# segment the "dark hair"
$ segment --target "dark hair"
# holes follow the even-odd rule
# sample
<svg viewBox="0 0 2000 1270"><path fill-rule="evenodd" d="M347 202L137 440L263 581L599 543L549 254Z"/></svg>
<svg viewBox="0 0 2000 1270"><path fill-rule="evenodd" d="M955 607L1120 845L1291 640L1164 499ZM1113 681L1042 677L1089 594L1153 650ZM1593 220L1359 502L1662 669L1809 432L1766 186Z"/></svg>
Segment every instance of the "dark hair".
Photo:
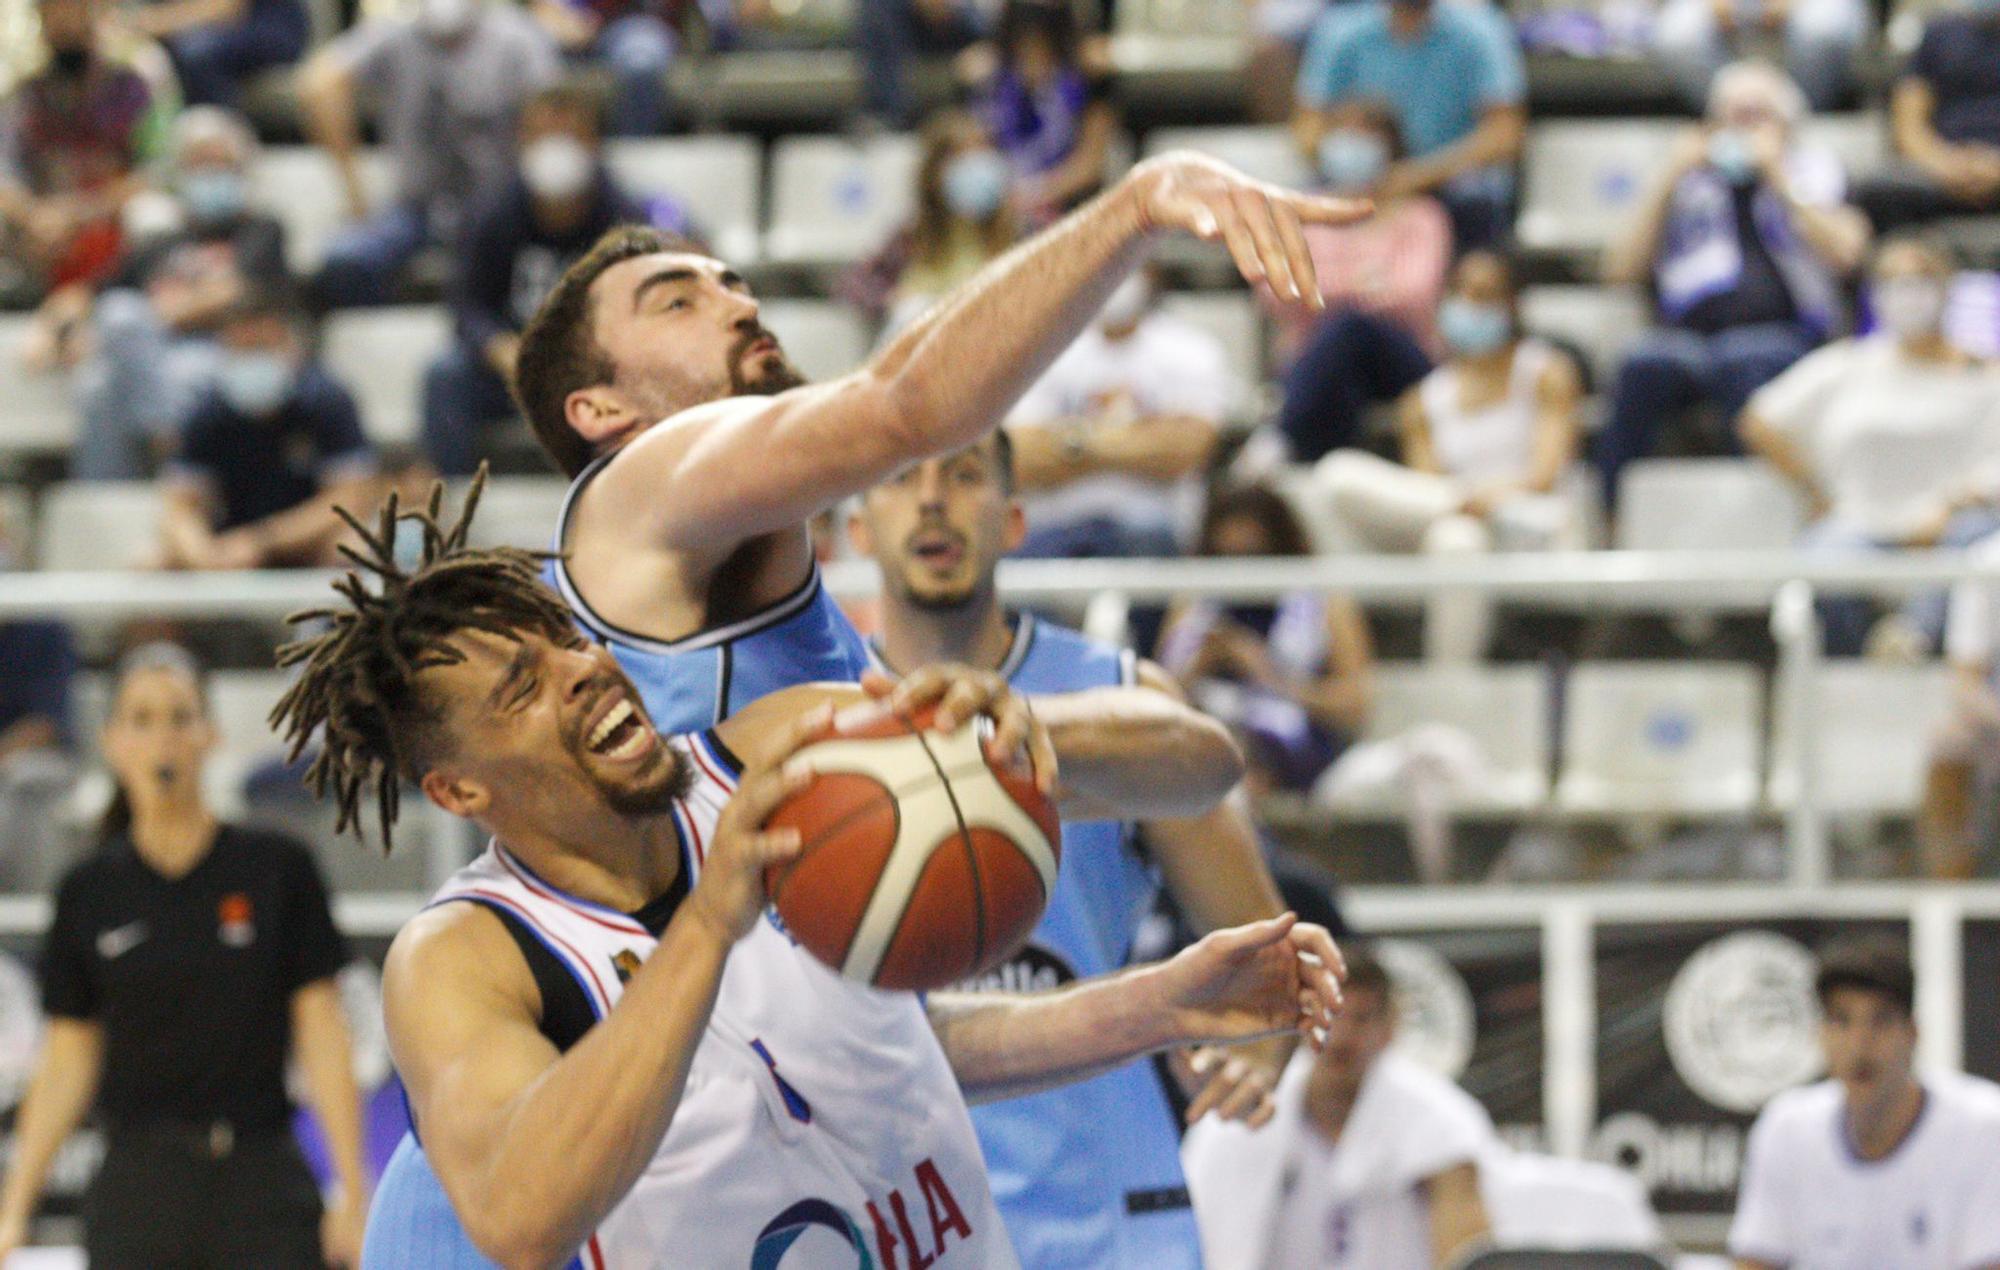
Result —
<svg viewBox="0 0 2000 1270"><path fill-rule="evenodd" d="M612 382L617 368L594 338L590 293L599 276L624 261L660 253L698 253L702 250L686 238L650 227L633 225L610 229L587 253L568 268L523 331L517 354L513 391L519 405L545 451L560 470L571 478L579 474L593 458L592 444L574 430L567 420L566 401L573 392Z"/></svg>
<svg viewBox="0 0 2000 1270"><path fill-rule="evenodd" d="M513 640L530 631L564 639L573 628L566 607L538 576L546 554L511 548L471 550L466 539L487 473L482 464L466 496L458 521L447 531L439 526L444 484L434 485L425 511L401 512L394 491L383 504L372 533L342 506L334 509L362 541L361 552L343 545L340 552L359 567L332 584L347 603L292 615L288 621L330 628L281 647L277 664L303 669L271 714L271 722L290 742L288 761L295 761L315 739L322 748L305 775L308 786L320 798L331 788L339 810L336 831L360 830L359 799L373 782L384 849L389 849L402 780L416 781L444 750L435 707L421 699L415 679L422 670L464 661L449 639L461 632L480 629ZM418 563L407 571L396 560L397 527L407 521L421 531Z"/></svg>
<svg viewBox="0 0 2000 1270"><path fill-rule="evenodd" d="M996 428L993 433L996 470L1003 492L1011 496L1017 490L1017 474L1014 445L1005 428Z"/></svg>
<svg viewBox="0 0 2000 1270"><path fill-rule="evenodd" d="M1387 971L1369 943L1343 943L1340 950L1348 972L1342 986L1348 995L1362 990L1379 993L1385 1002L1393 1004L1393 984Z"/></svg>
<svg viewBox="0 0 2000 1270"><path fill-rule="evenodd" d="M1212 550L1213 537L1223 522L1240 517L1252 519L1259 524L1270 544L1269 555L1285 557L1304 557L1314 555L1311 543L1303 526L1289 504L1270 487L1259 483L1218 487L1212 492L1203 516L1198 541L1203 555Z"/></svg>
<svg viewBox="0 0 2000 1270"><path fill-rule="evenodd" d="M1007 0L1000 15L995 40L1002 66L1013 66L1023 41L1031 35L1038 35L1048 41L1061 65L1074 66L1078 63L1079 37L1074 16L1068 0Z"/></svg>
<svg viewBox="0 0 2000 1270"><path fill-rule="evenodd" d="M522 105L520 117L525 119L530 112L541 111L579 118L587 123L594 134L601 132L604 109L603 94L586 80L570 79L551 84L532 93Z"/></svg>
<svg viewBox="0 0 2000 1270"><path fill-rule="evenodd" d="M247 283L238 296L227 308L223 320L224 324L271 318L290 324L299 321L301 310L296 293L288 283L281 281L261 280Z"/></svg>
<svg viewBox="0 0 2000 1270"><path fill-rule="evenodd" d="M1820 951L1815 993L1823 1010L1827 1007L1831 994L1836 990L1851 989L1869 992L1885 997L1906 1016L1913 1015L1915 987L1913 970L1906 951L1882 936L1836 939Z"/></svg>
<svg viewBox="0 0 2000 1270"><path fill-rule="evenodd" d="M181 645L163 640L157 640L133 647L120 658L113 676L108 703L107 720L116 713L117 703L127 682L136 674L156 670L168 670L182 674L193 683L197 702L205 719L212 714L205 669L190 651ZM112 800L98 823L97 839L101 843L126 835L132 826L132 807L128 790L114 775Z"/></svg>

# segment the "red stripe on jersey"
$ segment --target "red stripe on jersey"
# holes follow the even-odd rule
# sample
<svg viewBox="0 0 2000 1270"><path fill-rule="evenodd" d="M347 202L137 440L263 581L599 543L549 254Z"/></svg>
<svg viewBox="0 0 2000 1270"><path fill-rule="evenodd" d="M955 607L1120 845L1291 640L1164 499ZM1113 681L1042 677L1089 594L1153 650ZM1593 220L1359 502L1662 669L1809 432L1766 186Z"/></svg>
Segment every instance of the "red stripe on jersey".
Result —
<svg viewBox="0 0 2000 1270"><path fill-rule="evenodd" d="M597 924L624 934L650 938L650 932L637 922L628 920L622 921L611 920L589 909L532 876L526 868L517 864L505 850L496 848L496 856L512 875L535 894L561 905L577 915Z"/></svg>
<svg viewBox="0 0 2000 1270"><path fill-rule="evenodd" d="M697 735L690 746L690 750L697 764L708 777L724 790L733 791L736 783L721 771L722 766L707 750L707 741L705 736Z"/></svg>

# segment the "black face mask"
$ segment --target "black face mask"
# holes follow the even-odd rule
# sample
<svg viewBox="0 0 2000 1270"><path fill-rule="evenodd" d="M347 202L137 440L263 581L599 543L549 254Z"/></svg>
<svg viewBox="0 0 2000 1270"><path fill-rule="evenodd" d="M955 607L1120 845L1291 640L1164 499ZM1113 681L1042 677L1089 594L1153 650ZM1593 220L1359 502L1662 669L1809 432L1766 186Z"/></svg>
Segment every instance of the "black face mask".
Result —
<svg viewBox="0 0 2000 1270"><path fill-rule="evenodd" d="M51 50L51 66L58 75L69 78L79 77L86 71L89 61L89 49L56 47Z"/></svg>

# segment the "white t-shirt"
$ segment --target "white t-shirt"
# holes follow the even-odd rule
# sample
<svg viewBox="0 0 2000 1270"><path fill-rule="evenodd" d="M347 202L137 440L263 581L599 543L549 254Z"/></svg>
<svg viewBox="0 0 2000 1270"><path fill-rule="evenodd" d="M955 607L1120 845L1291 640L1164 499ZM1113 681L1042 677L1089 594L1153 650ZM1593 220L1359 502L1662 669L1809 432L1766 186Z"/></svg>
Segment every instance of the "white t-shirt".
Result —
<svg viewBox="0 0 2000 1270"><path fill-rule="evenodd" d="M1957 1074L1924 1075L1925 1105L1908 1138L1887 1158L1871 1162L1858 1159L1849 1143L1842 1088L1832 1080L1782 1093L1768 1104L1751 1130L1729 1250L1736 1256L1801 1270L1966 1270L2000 1263L2000 1085Z"/></svg>
<svg viewBox="0 0 2000 1270"><path fill-rule="evenodd" d="M1095 324L1078 337L1024 396L1009 417L1009 426L1025 428L1101 414L1105 401L1129 394L1139 417L1173 414L1191 415L1222 423L1231 406L1235 388L1222 344L1204 330L1174 316L1156 311L1148 313L1127 338L1113 342ZM1094 475L1026 497L1027 522L1034 529L1104 517L1134 529L1166 528L1184 533L1198 512L1202 483L1198 474L1176 482L1163 483L1124 475Z"/></svg>
<svg viewBox="0 0 2000 1270"><path fill-rule="evenodd" d="M1883 538L1900 537L1983 474L1990 475L2000 454L2000 371L1983 366L1943 367L1907 359L1894 337L1879 335L1836 342L1812 353L1760 390L1751 400L1750 409L1802 446L1837 520Z"/></svg>

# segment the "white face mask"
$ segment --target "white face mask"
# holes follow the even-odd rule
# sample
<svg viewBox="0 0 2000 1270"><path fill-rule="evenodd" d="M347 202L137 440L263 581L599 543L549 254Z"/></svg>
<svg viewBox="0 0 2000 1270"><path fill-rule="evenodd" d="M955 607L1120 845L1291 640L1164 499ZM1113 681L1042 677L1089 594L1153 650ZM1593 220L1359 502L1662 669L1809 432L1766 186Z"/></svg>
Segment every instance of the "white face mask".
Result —
<svg viewBox="0 0 2000 1270"><path fill-rule="evenodd" d="M480 0L420 0L417 19L418 24L425 34L436 40L451 40L464 34L477 18Z"/></svg>
<svg viewBox="0 0 2000 1270"><path fill-rule="evenodd" d="M1135 273L1126 277L1105 301L1099 313L1100 325L1109 328L1122 328L1135 324L1145 311L1151 299L1150 285L1143 275Z"/></svg>
<svg viewBox="0 0 2000 1270"><path fill-rule="evenodd" d="M1935 333L1940 329L1946 302L1945 287L1940 283L1930 278L1910 277L1890 280L1876 284L1872 293L1873 308L1883 328L1899 338L1907 338Z"/></svg>
<svg viewBox="0 0 2000 1270"><path fill-rule="evenodd" d="M531 193L540 198L556 200L572 198L588 188L595 165L588 148L574 137L566 134L554 134L537 139L523 151L521 159L522 177Z"/></svg>

